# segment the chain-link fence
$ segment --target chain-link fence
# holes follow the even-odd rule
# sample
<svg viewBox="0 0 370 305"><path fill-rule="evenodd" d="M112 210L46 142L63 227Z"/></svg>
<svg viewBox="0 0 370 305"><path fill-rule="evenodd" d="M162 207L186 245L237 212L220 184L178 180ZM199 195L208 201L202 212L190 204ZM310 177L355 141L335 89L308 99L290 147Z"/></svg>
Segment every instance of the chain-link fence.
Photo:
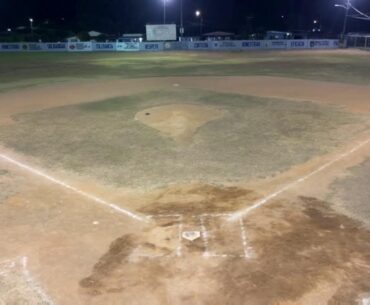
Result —
<svg viewBox="0 0 370 305"><path fill-rule="evenodd" d="M347 43L347 47L362 48L366 48L370 49L370 34L348 34L346 38Z"/></svg>

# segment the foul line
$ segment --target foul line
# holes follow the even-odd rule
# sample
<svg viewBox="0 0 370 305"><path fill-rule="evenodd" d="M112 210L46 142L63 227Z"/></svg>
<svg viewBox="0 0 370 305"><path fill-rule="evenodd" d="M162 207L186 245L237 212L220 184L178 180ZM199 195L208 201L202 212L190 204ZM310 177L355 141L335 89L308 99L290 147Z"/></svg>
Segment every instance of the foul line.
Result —
<svg viewBox="0 0 370 305"><path fill-rule="evenodd" d="M301 183L336 163L347 157L369 143L370 143L370 138L369 140L364 141L357 145L349 151L346 152L340 155L336 158L325 164L320 167L312 172L300 178L285 186L279 190L257 201L251 206L233 213L229 218L229 221L236 221L239 219L244 217L250 213L254 210L259 208L267 203L279 195Z"/></svg>
<svg viewBox="0 0 370 305"><path fill-rule="evenodd" d="M115 204L106 201L100 198L80 190L66 183L48 175L40 171L20 162L13 159L3 154L0 154L0 158L29 172L35 175L39 176L56 184L72 191L97 203L112 209L117 212L125 215L134 219L138 221L147 222L147 219L127 210L120 207Z"/></svg>

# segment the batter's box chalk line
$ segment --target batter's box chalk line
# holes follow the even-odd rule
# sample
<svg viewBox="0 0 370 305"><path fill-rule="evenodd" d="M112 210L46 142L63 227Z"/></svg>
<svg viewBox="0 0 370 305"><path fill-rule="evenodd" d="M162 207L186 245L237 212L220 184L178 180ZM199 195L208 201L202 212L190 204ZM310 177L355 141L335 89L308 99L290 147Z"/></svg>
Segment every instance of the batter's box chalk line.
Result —
<svg viewBox="0 0 370 305"><path fill-rule="evenodd" d="M43 290L40 285L30 273L28 269L28 259L25 255L14 259L2 261L0 263L0 286L6 287L0 296L0 304L4 304L6 305L16 303L28 305L54 305L54 303L48 295Z"/></svg>
<svg viewBox="0 0 370 305"><path fill-rule="evenodd" d="M240 246L241 252L236 254L232 253L215 253L211 248L211 243L213 246L217 245L217 241L210 241L210 235L211 233L205 220L211 221L218 218L223 218L227 219L232 214L224 213L214 213L216 214L186 215L186 218L191 219L195 219L198 223L198 225L190 231L197 232L198 227L204 250L201 255L205 258L246 258L248 259L252 257L252 248L249 244L247 237L246 229L243 220L239 220L239 224L235 225L239 233L240 237ZM152 215L146 216L150 219L166 219L164 218L174 219L178 222L176 225L178 237L178 243L176 249L173 254L158 256L154 258L167 257L184 257L183 244L186 238L182 237L184 232L190 232L183 229L186 223L185 216L180 214L159 214L157 215Z"/></svg>

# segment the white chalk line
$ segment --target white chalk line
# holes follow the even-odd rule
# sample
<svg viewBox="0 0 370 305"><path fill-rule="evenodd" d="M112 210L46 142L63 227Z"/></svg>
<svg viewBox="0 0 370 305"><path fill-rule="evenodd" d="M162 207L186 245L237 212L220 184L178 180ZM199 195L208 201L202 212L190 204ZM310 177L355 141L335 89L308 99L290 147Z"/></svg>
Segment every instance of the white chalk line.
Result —
<svg viewBox="0 0 370 305"><path fill-rule="evenodd" d="M27 267L28 263L28 258L25 256L21 256L11 260L0 261L0 265L8 265L4 268L10 269L14 269L18 263L22 267L21 271L24 278L24 279L28 285L27 289L29 288L39 295L42 299L43 303L46 302L50 305L53 305L54 303L50 298L49 296L45 294L45 293L37 282L31 275ZM1 271L0 275L5 275L10 272L8 271Z"/></svg>
<svg viewBox="0 0 370 305"><path fill-rule="evenodd" d="M142 217L126 209L122 208L117 205L104 200L98 197L78 189L64 182L44 173L43 172L23 163L20 162L3 154L0 154L0 158L7 162L17 166L33 174L41 177L58 185L74 192L95 202L99 204L109 208L117 212L125 215L135 220L143 222L147 222L146 217Z"/></svg>
<svg viewBox="0 0 370 305"><path fill-rule="evenodd" d="M305 181L315 175L321 172L332 165L342 160L360 149L364 146L370 143L370 139L362 142L350 150L342 154L330 161L321 166L317 169L310 173L290 183L283 187L279 190L255 202L253 205L241 210L234 213L229 217L228 221L235 221L248 215L248 214L264 205L279 195Z"/></svg>
<svg viewBox="0 0 370 305"><path fill-rule="evenodd" d="M242 218L239 219L241 234L243 247L244 253L244 257L247 258L251 258L251 248L252 247L248 246L248 241L245 227L244 222Z"/></svg>
<svg viewBox="0 0 370 305"><path fill-rule="evenodd" d="M49 303L51 305L55 304L54 303L50 298L49 296L45 294L45 293L41 288L34 278L31 275L27 267L28 262L28 258L25 256L21 258L22 267L23 274L28 284L30 284L30 285L34 291L42 297L44 303L44 301L45 301Z"/></svg>
<svg viewBox="0 0 370 305"><path fill-rule="evenodd" d="M209 253L209 238L208 233L206 229L204 218L203 216L199 216L200 225L202 240L203 240L203 244L204 248L203 257L210 257L211 255L211 253Z"/></svg>
<svg viewBox="0 0 370 305"><path fill-rule="evenodd" d="M179 257L183 256L182 255L182 240L183 224L183 216L181 216L179 217L178 234L178 245L176 251L176 255Z"/></svg>

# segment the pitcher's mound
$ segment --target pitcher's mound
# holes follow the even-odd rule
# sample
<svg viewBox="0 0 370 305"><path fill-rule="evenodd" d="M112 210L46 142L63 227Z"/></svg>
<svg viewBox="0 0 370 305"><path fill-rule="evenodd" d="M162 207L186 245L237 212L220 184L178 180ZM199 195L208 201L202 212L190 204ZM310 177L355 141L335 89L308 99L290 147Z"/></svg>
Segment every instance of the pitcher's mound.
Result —
<svg viewBox="0 0 370 305"><path fill-rule="evenodd" d="M223 116L224 112L216 108L206 106L186 104L174 104L170 105L160 106L147 109L137 113L135 119L146 125L159 131L165 135L171 137L178 142L188 142L200 127L211 121L221 118Z"/></svg>

